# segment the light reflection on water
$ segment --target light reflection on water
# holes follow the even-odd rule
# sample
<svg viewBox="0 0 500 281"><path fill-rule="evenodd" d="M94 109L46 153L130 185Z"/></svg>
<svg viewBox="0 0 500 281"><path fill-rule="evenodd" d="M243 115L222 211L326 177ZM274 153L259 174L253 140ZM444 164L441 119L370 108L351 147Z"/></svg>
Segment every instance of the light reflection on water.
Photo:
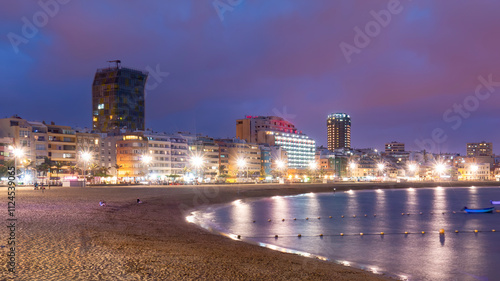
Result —
<svg viewBox="0 0 500 281"><path fill-rule="evenodd" d="M205 218L215 219L219 228L248 240L273 245L280 249L285 248L327 257L332 260L351 264L375 272L386 272L408 276L413 280L475 280L485 278L496 280L500 273L500 234L490 229L499 229L500 213L486 214L465 214L460 211L465 205L470 208L489 207L489 200L500 200L500 187L482 188L451 188L384 190L376 192L370 191L341 192L324 194L307 194L300 196L280 196L254 201L238 201L205 214ZM442 228L446 230L443 236L437 232ZM473 233L474 228L483 232ZM454 234L455 228L461 232ZM404 235L405 230L411 234Z"/></svg>

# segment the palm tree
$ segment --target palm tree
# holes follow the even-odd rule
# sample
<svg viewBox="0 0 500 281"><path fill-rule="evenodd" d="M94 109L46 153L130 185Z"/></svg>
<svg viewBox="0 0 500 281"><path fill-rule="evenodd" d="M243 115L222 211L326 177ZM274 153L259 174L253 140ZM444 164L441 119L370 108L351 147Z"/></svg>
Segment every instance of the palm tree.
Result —
<svg viewBox="0 0 500 281"><path fill-rule="evenodd" d="M97 171L98 171L100 167L98 167L100 166L94 163L93 163L89 165L89 169L91 173L92 176L95 176Z"/></svg>
<svg viewBox="0 0 500 281"><path fill-rule="evenodd" d="M63 164L61 162L57 161L56 161L54 162L53 163L53 167L57 168L56 169L56 174L58 178L60 170L63 166Z"/></svg>
<svg viewBox="0 0 500 281"><path fill-rule="evenodd" d="M48 157L44 157L44 162L39 165L38 164L35 168L37 172L43 174L41 175L46 177L48 174L52 165L50 160Z"/></svg>
<svg viewBox="0 0 500 281"><path fill-rule="evenodd" d="M102 177L106 177L110 174L108 174L110 168L106 167L99 167L96 169L97 173L96 175Z"/></svg>
<svg viewBox="0 0 500 281"><path fill-rule="evenodd" d="M119 169L123 167L122 165L116 164L115 163L114 167L116 171L116 176L118 179L118 173Z"/></svg>
<svg viewBox="0 0 500 281"><path fill-rule="evenodd" d="M73 165L74 166L69 166L69 171L71 175L73 175L80 170L78 167Z"/></svg>
<svg viewBox="0 0 500 281"><path fill-rule="evenodd" d="M0 163L0 177L8 177L9 175L8 171L9 173L8 167L10 167L14 166L14 159L10 159L12 160L3 161L3 163Z"/></svg>

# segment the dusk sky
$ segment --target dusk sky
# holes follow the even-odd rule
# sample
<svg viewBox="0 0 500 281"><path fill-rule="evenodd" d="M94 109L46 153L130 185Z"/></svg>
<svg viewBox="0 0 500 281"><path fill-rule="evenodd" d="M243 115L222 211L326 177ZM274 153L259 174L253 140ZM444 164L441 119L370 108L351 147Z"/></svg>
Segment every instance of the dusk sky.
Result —
<svg viewBox="0 0 500 281"><path fill-rule="evenodd" d="M466 142L492 141L496 153L500 153L500 122L499 116L500 96L500 1L310 1L270 0L129 1L117 0L111 1L41 0L51 4L45 9L34 1L7 1L0 10L0 34L1 119L17 114L23 118L72 126L91 127L91 85L96 69L108 66L107 60L119 59L125 67L153 71L159 67L161 74L150 75L146 97L146 127L165 132L189 131L216 137L235 137L235 119L250 115L278 115L286 118L321 145L326 145L326 118L329 113L346 112L352 117L352 146L356 148L374 147L381 149L385 142L396 141L406 142L408 151L420 149L415 141L436 138L434 152L456 152L464 155Z"/></svg>

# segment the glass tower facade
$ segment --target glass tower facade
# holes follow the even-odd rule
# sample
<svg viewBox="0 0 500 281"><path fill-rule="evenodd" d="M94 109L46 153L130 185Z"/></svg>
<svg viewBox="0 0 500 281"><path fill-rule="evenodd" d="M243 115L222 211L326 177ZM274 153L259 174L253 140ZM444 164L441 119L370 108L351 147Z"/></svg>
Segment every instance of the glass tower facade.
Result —
<svg viewBox="0 0 500 281"><path fill-rule="evenodd" d="M141 71L123 67L118 64L115 67L98 69L95 75L92 88L92 95L93 129L99 132L106 133L114 129L122 129L126 127L127 131L145 130L145 85L149 73Z"/></svg>

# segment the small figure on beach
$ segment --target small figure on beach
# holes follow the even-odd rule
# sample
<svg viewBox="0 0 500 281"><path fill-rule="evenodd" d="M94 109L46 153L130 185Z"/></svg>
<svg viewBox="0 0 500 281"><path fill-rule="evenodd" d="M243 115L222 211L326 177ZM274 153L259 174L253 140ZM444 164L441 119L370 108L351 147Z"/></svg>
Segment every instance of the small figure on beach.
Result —
<svg viewBox="0 0 500 281"><path fill-rule="evenodd" d="M142 202L138 197L137 199L137 204L143 203Z"/></svg>
<svg viewBox="0 0 500 281"><path fill-rule="evenodd" d="M99 204L101 207L105 207L106 206L106 202L104 201L100 201Z"/></svg>
<svg viewBox="0 0 500 281"><path fill-rule="evenodd" d="M34 190L37 190L38 189L38 185L37 181L34 185Z"/></svg>

